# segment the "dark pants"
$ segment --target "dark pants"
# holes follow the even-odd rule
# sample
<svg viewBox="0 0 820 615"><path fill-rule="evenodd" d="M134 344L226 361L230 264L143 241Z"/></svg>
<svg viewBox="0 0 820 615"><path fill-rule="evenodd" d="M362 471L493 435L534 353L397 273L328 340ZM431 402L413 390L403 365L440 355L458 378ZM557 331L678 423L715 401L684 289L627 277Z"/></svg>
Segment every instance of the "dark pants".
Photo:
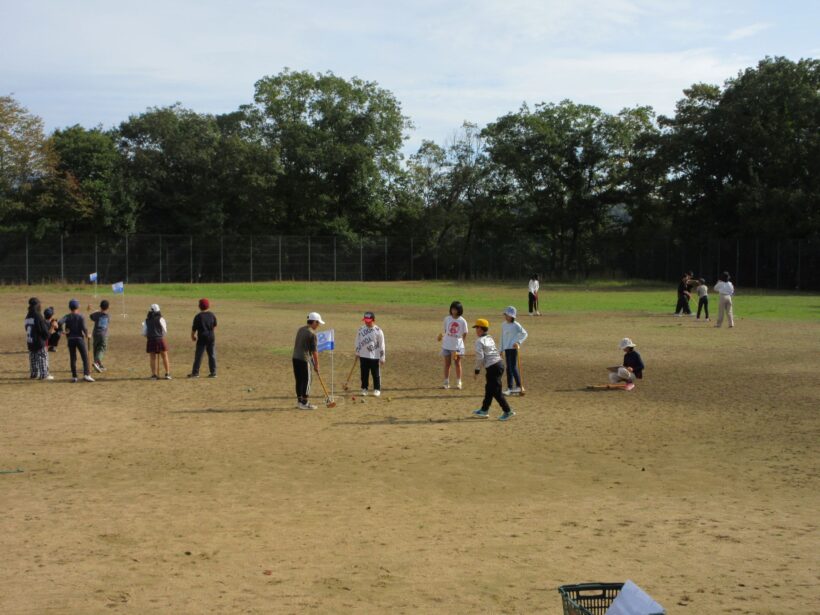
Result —
<svg viewBox="0 0 820 615"><path fill-rule="evenodd" d="M678 299L675 311L675 314L678 314L682 312L687 315L691 314L691 310L689 306L689 300L687 296L682 293L678 293Z"/></svg>
<svg viewBox="0 0 820 615"><path fill-rule="evenodd" d="M697 317L699 320L701 313L702 308L705 313L705 318L709 320L708 296L704 296L699 298L697 313Z"/></svg>
<svg viewBox="0 0 820 615"><path fill-rule="evenodd" d="M83 375L90 375L87 349L85 339L79 338L68 338L68 346L70 358L70 366L72 374L72 377L77 378L76 359L77 352L79 352L83 365Z"/></svg>
<svg viewBox="0 0 820 615"><path fill-rule="evenodd" d="M60 332L55 332L49 336L48 343L48 351L56 351L57 346L58 347L61 336Z"/></svg>
<svg viewBox="0 0 820 615"><path fill-rule="evenodd" d="M538 299L531 291L528 295L528 312L533 313L538 310Z"/></svg>
<svg viewBox="0 0 820 615"><path fill-rule="evenodd" d="M203 353L207 352L210 375L215 375L217 370L215 351L215 338L211 336L205 336L199 335L196 342L195 358L192 369L192 375L199 375L201 362L203 357Z"/></svg>
<svg viewBox="0 0 820 615"><path fill-rule="evenodd" d="M380 391L381 387L379 359L373 359L361 357L360 358L361 388L367 391L368 387L369 376L372 372L373 384L373 389Z"/></svg>
<svg viewBox="0 0 820 615"><path fill-rule="evenodd" d="M500 360L499 362L487 368L486 369L485 395L482 404L482 410L489 410L493 399L498 402L505 414L510 412L510 407L506 399L502 393L502 376L504 372L504 364Z"/></svg>
<svg viewBox="0 0 820 615"><path fill-rule="evenodd" d="M308 362L300 359L292 359L293 369L295 378L297 399L301 403L307 403L310 390L310 372Z"/></svg>
<svg viewBox="0 0 820 615"><path fill-rule="evenodd" d="M513 348L504 350L507 367L507 382L508 388L512 388L514 380L517 387L521 388L521 380L518 368L518 350Z"/></svg>

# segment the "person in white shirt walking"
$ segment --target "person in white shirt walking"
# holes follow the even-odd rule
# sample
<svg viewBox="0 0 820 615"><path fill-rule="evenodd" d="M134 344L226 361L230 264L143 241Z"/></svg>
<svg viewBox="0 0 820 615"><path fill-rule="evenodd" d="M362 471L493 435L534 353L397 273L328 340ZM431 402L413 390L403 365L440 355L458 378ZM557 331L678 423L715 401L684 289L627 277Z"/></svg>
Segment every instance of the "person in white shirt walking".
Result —
<svg viewBox="0 0 820 615"><path fill-rule="evenodd" d="M358 329L355 351L360 361L361 385L361 394L365 397L368 393L369 378L372 373L373 387L373 395L377 397L381 395L381 366L385 364L386 353L384 333L375 323L375 314L371 311L366 311L363 316L364 325Z"/></svg>
<svg viewBox="0 0 820 615"><path fill-rule="evenodd" d="M719 294L718 317L715 327L720 329L725 315L727 316L729 329L734 327L733 308L733 297L735 290L729 273L725 271L719 277L719 282L715 285L714 290Z"/></svg>
<svg viewBox="0 0 820 615"><path fill-rule="evenodd" d="M463 316L463 305L458 301L453 301L450 306L449 314L443 321L443 333L439 334L437 339L442 343L441 355L444 359L444 376L443 389L450 389L450 373L451 363L455 361L455 368L457 380L455 388L462 389L462 371L461 360L465 352L465 341L468 330L467 323Z"/></svg>
<svg viewBox="0 0 820 615"><path fill-rule="evenodd" d="M698 297L697 319L700 319L702 310L704 311L705 321L709 321L708 288L705 279L701 278L697 287L696 290Z"/></svg>
<svg viewBox="0 0 820 615"><path fill-rule="evenodd" d="M505 321L502 325L501 344L507 367L507 388L503 393L507 395L522 393L523 389L518 366L518 353L521 345L528 337L528 333L520 323L516 321L517 311L514 306L508 306L504 311Z"/></svg>
<svg viewBox="0 0 820 615"><path fill-rule="evenodd" d="M538 278L538 274L532 274L528 284L528 311L530 316L535 315L540 316L538 294L540 286Z"/></svg>
<svg viewBox="0 0 820 615"><path fill-rule="evenodd" d="M508 420L516 414L510 407L502 392L502 385L501 381L504 370L504 365L493 338L487 334L490 326L488 319L477 319L473 327L478 337L475 344L476 355L475 378L479 375L481 368L484 367L486 376L485 395L481 408L472 413L477 418L488 418L493 398L498 402L504 412L498 419L504 421Z"/></svg>

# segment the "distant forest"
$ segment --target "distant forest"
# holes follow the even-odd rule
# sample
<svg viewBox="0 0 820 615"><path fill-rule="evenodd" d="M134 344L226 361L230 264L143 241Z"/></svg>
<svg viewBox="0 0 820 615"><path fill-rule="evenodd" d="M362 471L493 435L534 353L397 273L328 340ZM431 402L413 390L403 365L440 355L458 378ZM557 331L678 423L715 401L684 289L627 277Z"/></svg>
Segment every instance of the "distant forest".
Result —
<svg viewBox="0 0 820 615"><path fill-rule="evenodd" d="M414 236L421 248L480 238L535 238L550 249L559 269L571 268L580 248L601 241L637 246L659 236L685 242L694 238L788 240L818 237L820 229L820 60L765 58L721 85L698 83L684 90L672 116L656 115L651 107L640 106L609 114L596 107L567 100L520 106L483 127L465 121L444 144L426 141L407 159L401 154L411 123L393 93L368 80L287 70L258 80L253 101L225 115L203 114L179 105L146 109L109 130L74 125L45 134L43 120L29 113L12 95L0 98L0 232L24 233L37 238L52 235L162 233L198 236L281 234L352 238L385 235Z"/></svg>

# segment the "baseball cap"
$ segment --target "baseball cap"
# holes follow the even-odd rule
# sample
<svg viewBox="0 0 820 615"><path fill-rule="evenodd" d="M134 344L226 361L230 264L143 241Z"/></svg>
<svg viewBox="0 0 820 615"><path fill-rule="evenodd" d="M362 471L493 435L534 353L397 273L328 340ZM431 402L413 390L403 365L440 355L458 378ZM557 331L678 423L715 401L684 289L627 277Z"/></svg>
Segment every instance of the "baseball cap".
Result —
<svg viewBox="0 0 820 615"><path fill-rule="evenodd" d="M44 317L46 318L50 318L53 316L54 312L54 308L52 307L48 307L44 312Z"/></svg>
<svg viewBox="0 0 820 615"><path fill-rule="evenodd" d="M79 301L75 299L71 299L69 302L68 306L70 310L78 309L80 305Z"/></svg>
<svg viewBox="0 0 820 615"><path fill-rule="evenodd" d="M209 308L210 307L210 303L208 299L207 298L204 298L200 299L198 304L199 308L205 310Z"/></svg>
<svg viewBox="0 0 820 615"><path fill-rule="evenodd" d="M160 308L161 307L157 304L151 304L150 309L151 312L155 312L156 313L161 311Z"/></svg>
<svg viewBox="0 0 820 615"><path fill-rule="evenodd" d="M363 318L362 320L367 322L368 321L374 321L375 319L375 315L372 311L368 311L364 313Z"/></svg>
<svg viewBox="0 0 820 615"><path fill-rule="evenodd" d="M307 320L313 321L317 321L321 324L325 324L325 323L322 319L320 314L317 312L312 312L307 315Z"/></svg>
<svg viewBox="0 0 820 615"><path fill-rule="evenodd" d="M635 347L635 345L630 338L624 338L620 341L619 345L619 349L623 350L627 348L634 347Z"/></svg>
<svg viewBox="0 0 820 615"><path fill-rule="evenodd" d="M472 328L476 328L479 327L487 329L489 329L490 325L489 321L485 319L480 318L475 321L475 323Z"/></svg>
<svg viewBox="0 0 820 615"><path fill-rule="evenodd" d="M513 306L507 306L504 311L504 315L510 316L512 318L516 318L517 316L517 311L515 307Z"/></svg>

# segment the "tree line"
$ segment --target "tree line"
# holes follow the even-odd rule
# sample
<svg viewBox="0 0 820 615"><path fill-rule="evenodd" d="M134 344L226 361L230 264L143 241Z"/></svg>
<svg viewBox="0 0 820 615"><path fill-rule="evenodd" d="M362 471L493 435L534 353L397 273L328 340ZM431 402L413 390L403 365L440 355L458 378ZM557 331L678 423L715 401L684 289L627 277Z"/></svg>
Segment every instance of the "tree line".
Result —
<svg viewBox="0 0 820 615"><path fill-rule="evenodd" d="M820 236L820 60L766 58L720 85L698 83L683 91L672 116L656 115L650 106L635 106L613 114L568 100L523 106L482 127L467 121L444 142L423 141L417 152L404 159L402 149L412 124L394 95L374 82L287 70L257 81L253 101L227 114L204 114L176 105L148 109L111 129L70 126L46 135L43 122L10 96L0 97L0 231L45 235L161 233L206 236L238 234L282 234L345 237L413 234L421 250L446 244L470 247L481 241L537 241L548 251L553 275L575 272L598 241L637 246L661 235L682 243L698 237L796 239Z"/></svg>

